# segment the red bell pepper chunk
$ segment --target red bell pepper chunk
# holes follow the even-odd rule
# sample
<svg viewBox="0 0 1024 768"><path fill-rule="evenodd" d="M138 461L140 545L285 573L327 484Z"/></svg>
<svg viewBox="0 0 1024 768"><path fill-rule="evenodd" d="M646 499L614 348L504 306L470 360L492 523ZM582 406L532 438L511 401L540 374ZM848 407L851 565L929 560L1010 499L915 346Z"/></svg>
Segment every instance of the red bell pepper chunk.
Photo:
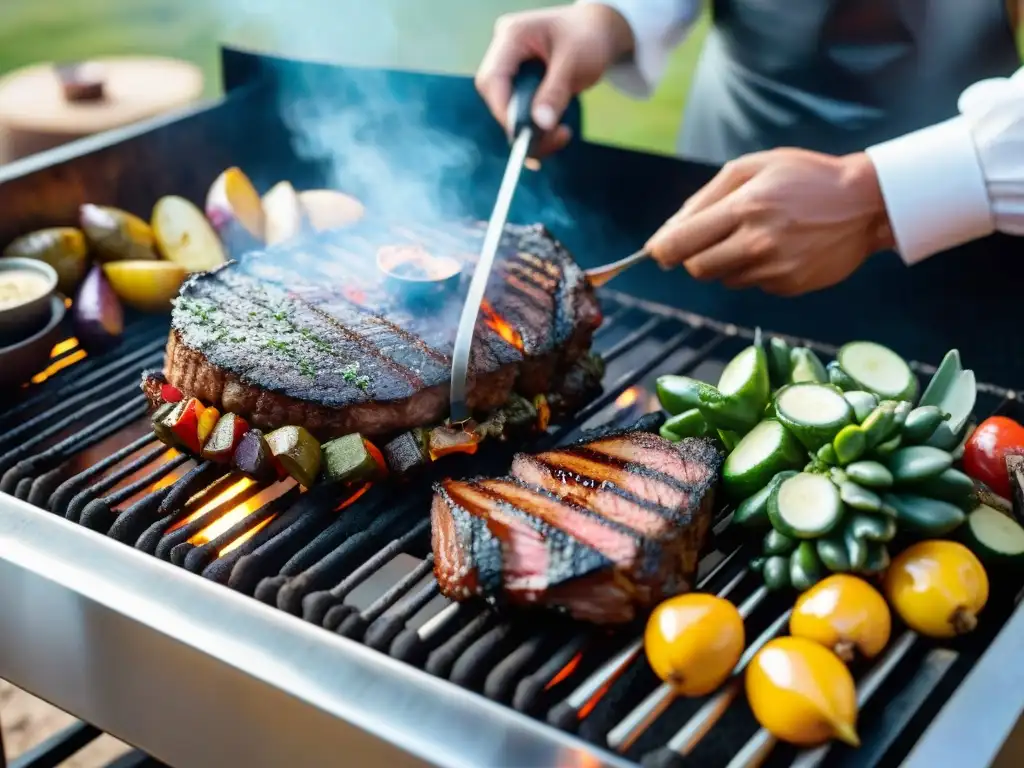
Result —
<svg viewBox="0 0 1024 768"><path fill-rule="evenodd" d="M209 437L202 447L202 457L218 463L227 463L231 461L237 447L245 433L249 430L249 426L245 420L235 414L227 413L220 416Z"/></svg>
<svg viewBox="0 0 1024 768"><path fill-rule="evenodd" d="M160 396L164 403L178 403L184 399L184 395L179 389L168 383L163 383L160 388Z"/></svg>
<svg viewBox="0 0 1024 768"><path fill-rule="evenodd" d="M198 432L199 426L199 418L205 409L201 402L195 398L191 398L174 409L164 421L165 426L169 428L175 439L180 445L194 455L200 455L201 449Z"/></svg>

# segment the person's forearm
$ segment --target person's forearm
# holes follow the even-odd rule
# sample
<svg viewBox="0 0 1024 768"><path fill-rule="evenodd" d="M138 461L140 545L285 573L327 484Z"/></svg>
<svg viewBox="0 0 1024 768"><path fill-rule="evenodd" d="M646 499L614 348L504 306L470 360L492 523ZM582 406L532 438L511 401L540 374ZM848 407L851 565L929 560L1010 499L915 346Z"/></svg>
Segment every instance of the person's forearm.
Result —
<svg viewBox="0 0 1024 768"><path fill-rule="evenodd" d="M700 17L703 0L576 0L582 4L601 5L613 9L625 20L631 32L629 43L624 52L628 55L623 62L609 70L608 79L612 84L631 95L644 98L651 94L664 73L669 55L687 36Z"/></svg>
<svg viewBox="0 0 1024 768"><path fill-rule="evenodd" d="M960 115L947 121L869 148L866 153L874 165L897 248L905 262L912 265L934 254L998 231L1024 235L1024 68L1011 77L980 81L966 90L959 99Z"/></svg>

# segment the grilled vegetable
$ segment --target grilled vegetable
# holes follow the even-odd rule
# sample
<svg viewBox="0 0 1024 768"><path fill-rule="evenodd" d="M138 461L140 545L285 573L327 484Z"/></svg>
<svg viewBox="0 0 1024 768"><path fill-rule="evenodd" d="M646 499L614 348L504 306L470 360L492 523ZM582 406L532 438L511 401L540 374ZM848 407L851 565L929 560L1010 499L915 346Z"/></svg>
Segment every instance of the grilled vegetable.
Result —
<svg viewBox="0 0 1024 768"><path fill-rule="evenodd" d="M659 430L660 435L664 438L673 442L677 442L686 437L697 437L706 435L709 431L707 423L699 409L694 408L676 415L669 417Z"/></svg>
<svg viewBox="0 0 1024 768"><path fill-rule="evenodd" d="M746 671L745 685L748 702L757 721L776 738L800 746L815 746L834 738L853 746L860 745L855 728L857 708L854 680L846 667L837 656L817 643L801 637L781 637L769 641L752 659Z"/></svg>
<svg viewBox="0 0 1024 768"><path fill-rule="evenodd" d="M95 259L101 262L120 260L154 260L159 257L154 249L155 244L154 233L150 225L137 216L116 208L86 204L81 206L79 213L80 224Z"/></svg>
<svg viewBox="0 0 1024 768"><path fill-rule="evenodd" d="M169 430L175 444L184 448L194 455L199 456L201 449L198 432L200 416L205 409L201 402L195 398L189 398L178 403L164 419L162 423Z"/></svg>
<svg viewBox="0 0 1024 768"><path fill-rule="evenodd" d="M877 396L872 393L859 390L851 390L849 391L844 391L843 396L850 405L854 412L854 419L858 424L862 424L877 406L879 402Z"/></svg>
<svg viewBox="0 0 1024 768"><path fill-rule="evenodd" d="M774 528L787 536L800 539L813 538L826 534L838 524L843 515L843 507L838 489L830 479L824 476L803 472L784 480L775 486L768 500L768 516Z"/></svg>
<svg viewBox="0 0 1024 768"><path fill-rule="evenodd" d="M948 534L957 528L964 522L965 514L959 507L944 501L911 494L886 494L883 499L884 504L896 510L896 521L901 530L920 536L940 536Z"/></svg>
<svg viewBox="0 0 1024 768"><path fill-rule="evenodd" d="M181 286L188 273L183 266L169 261L134 261L124 260L103 264L104 273L115 293L126 304L142 312L165 313L171 310L171 302L178 294Z"/></svg>
<svg viewBox="0 0 1024 768"><path fill-rule="evenodd" d="M654 672L680 695L689 697L704 696L714 691L730 676L744 649L745 636L743 619L734 605L727 600L709 594L689 593L668 599L655 608L647 623L644 638L646 656Z"/></svg>
<svg viewBox="0 0 1024 768"><path fill-rule="evenodd" d="M829 379L824 365L813 351L805 347L798 347L791 350L791 364L790 383L826 383Z"/></svg>
<svg viewBox="0 0 1024 768"><path fill-rule="evenodd" d="M418 428L404 433L395 438L385 445L383 451L386 464L391 471L400 474L404 474L429 464L430 460L427 445L427 430ZM327 461L326 450L325 445L325 461Z"/></svg>
<svg viewBox="0 0 1024 768"><path fill-rule="evenodd" d="M789 624L791 635L813 641L831 650L846 663L853 660L855 651L865 658L874 658L883 650L889 641L891 630L891 615L885 600L876 589L858 577L847 575L833 575L816 584L797 599Z"/></svg>
<svg viewBox="0 0 1024 768"><path fill-rule="evenodd" d="M815 543L811 541L801 541L794 552L790 555L789 564L789 573L790 583L793 588L799 591L807 590L821 579L824 574L822 564L817 554Z"/></svg>
<svg viewBox="0 0 1024 768"><path fill-rule="evenodd" d="M966 523L962 529L964 541L970 550L976 554L984 565L994 568L1018 571L1024 566L1024 528L1007 515L984 504L975 509L967 516Z"/></svg>
<svg viewBox="0 0 1024 768"><path fill-rule="evenodd" d="M372 444L365 440L358 434L351 434L329 441L323 445L323 469L325 477L329 482L342 483L362 482L373 479L380 475L384 467L384 458L374 455ZM403 470L393 467L397 472Z"/></svg>
<svg viewBox="0 0 1024 768"><path fill-rule="evenodd" d="M1001 496L1008 499L1012 492L1006 465L1006 456L1010 454L1024 454L1024 428L1014 420L996 415L987 419L980 424L966 443L963 460L964 469L968 475L984 483Z"/></svg>
<svg viewBox="0 0 1024 768"><path fill-rule="evenodd" d="M219 238L202 211L186 199L176 196L167 196L158 201L152 212L152 228L158 250L164 258L192 273L211 270L224 263L226 259L224 248Z"/></svg>
<svg viewBox="0 0 1024 768"><path fill-rule="evenodd" d="M262 203L265 219L265 238L268 245L275 245L286 241L300 233L304 220L302 208L297 194L293 186L288 181L282 181L275 185L263 196Z"/></svg>
<svg viewBox="0 0 1024 768"><path fill-rule="evenodd" d="M309 224L314 231L325 231L350 226L364 217L365 211L363 204L355 198L335 190L321 189L298 192L300 206Z"/></svg>
<svg viewBox="0 0 1024 768"><path fill-rule="evenodd" d="M164 381L160 386L160 394L161 400L165 403L176 403L181 401L184 397L183 393L178 389L172 385Z"/></svg>
<svg viewBox="0 0 1024 768"><path fill-rule="evenodd" d="M151 422L153 430L159 440L167 446L175 446L176 444L173 433L170 428L165 422L167 418L177 407L175 403L168 402L159 406L153 413L151 417Z"/></svg>
<svg viewBox="0 0 1024 768"><path fill-rule="evenodd" d="M210 187L206 198L205 211L207 217L229 252L236 253L252 249L264 242L265 220L261 198L250 180L239 168L233 167L221 173Z"/></svg>
<svg viewBox="0 0 1024 768"><path fill-rule="evenodd" d="M230 462L239 443L249 428L247 423L243 418L232 413L226 413L220 416L203 446L201 456L214 462L224 464Z"/></svg>
<svg viewBox="0 0 1024 768"><path fill-rule="evenodd" d="M690 377L676 375L663 375L656 380L656 390L661 406L671 415L677 415L700 406L700 391L710 386Z"/></svg>
<svg viewBox="0 0 1024 768"><path fill-rule="evenodd" d="M197 432L198 443L201 447L199 453L202 454L202 449L206 444L221 416L219 410L214 407L205 407L200 414L198 419Z"/></svg>
<svg viewBox="0 0 1024 768"><path fill-rule="evenodd" d="M791 348L785 340L777 337L771 337L765 346L765 350L768 366L769 378L772 388L777 389L789 383L792 371Z"/></svg>
<svg viewBox="0 0 1024 768"><path fill-rule="evenodd" d="M952 450L960 441L966 429L976 402L976 383L973 371L963 369L958 350L952 350L947 353L937 371L926 388L918 405L923 406L935 405L943 413L949 415L949 419L939 424L928 440L928 444L947 450Z"/></svg>
<svg viewBox="0 0 1024 768"><path fill-rule="evenodd" d="M275 430L266 436L266 442L272 454L289 475L304 487L308 488L312 486L320 472L321 460L321 446L314 436L301 426L286 426Z"/></svg>
<svg viewBox="0 0 1024 768"><path fill-rule="evenodd" d="M775 420L768 419L761 422L742 438L725 460L722 472L723 486L727 494L736 500L748 497L767 485L773 477L781 471L798 468L806 460L798 442L782 424Z"/></svg>
<svg viewBox="0 0 1024 768"><path fill-rule="evenodd" d="M468 431L459 427L441 426L430 429L428 441L428 448L431 459L435 460L443 456L455 453L475 454L481 437L473 431Z"/></svg>
<svg viewBox="0 0 1024 768"><path fill-rule="evenodd" d="M888 348L873 342L860 341L848 343L839 349L837 356L837 361L843 372L857 385L857 389L872 392L883 398L912 401L917 393L917 380L907 363L898 355Z"/></svg>
<svg viewBox="0 0 1024 768"><path fill-rule="evenodd" d="M239 471L253 479L262 482L269 482L277 479L277 472L270 449L261 430L253 428L244 433L236 446L232 459L233 466Z"/></svg>
<svg viewBox="0 0 1024 768"><path fill-rule="evenodd" d="M831 387L812 383L790 385L779 392L775 400L776 411L780 422L790 429L797 438L811 451L816 451L824 444L832 441L841 429L852 422L853 412L846 400Z"/></svg>
<svg viewBox="0 0 1024 768"><path fill-rule="evenodd" d="M33 232L18 238L11 242L3 252L3 257L15 257L36 259L47 263L56 271L58 278L58 290L66 296L72 296L86 273L88 266L88 249L84 235L79 229L71 227L54 227Z"/></svg>
<svg viewBox="0 0 1024 768"><path fill-rule="evenodd" d="M987 602L989 589L988 578L981 563L964 545L954 542L933 540L917 543L906 550L893 561L884 578L884 591L889 602L908 626L923 635L938 638L949 638L972 631L976 627L977 617Z"/></svg>
<svg viewBox="0 0 1024 768"><path fill-rule="evenodd" d="M768 515L768 503L772 494L779 484L799 473L791 470L778 473L766 486L739 504L732 518L732 524L744 528L756 531L763 531L768 529L771 525Z"/></svg>
<svg viewBox="0 0 1024 768"><path fill-rule="evenodd" d="M723 371L717 388L706 386L699 389L699 408L709 424L719 430L734 431L741 435L749 431L759 422L770 397L766 358L763 349L759 346L753 345L746 348L730 361Z"/></svg>
<svg viewBox="0 0 1024 768"><path fill-rule="evenodd" d="M72 308L73 323L75 334L83 348L92 353L98 353L109 349L118 343L124 328L123 311L119 300L104 276L100 266L93 266L80 286Z"/></svg>

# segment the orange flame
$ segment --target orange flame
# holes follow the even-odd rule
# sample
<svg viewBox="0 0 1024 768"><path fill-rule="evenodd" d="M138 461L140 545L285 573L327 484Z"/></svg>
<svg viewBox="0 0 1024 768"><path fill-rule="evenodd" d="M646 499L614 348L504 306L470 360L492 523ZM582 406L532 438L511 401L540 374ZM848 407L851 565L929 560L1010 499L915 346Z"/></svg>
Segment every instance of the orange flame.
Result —
<svg viewBox="0 0 1024 768"><path fill-rule="evenodd" d="M545 685L545 690L549 690L570 676L579 665L582 659L582 652L577 652L575 656Z"/></svg>
<svg viewBox="0 0 1024 768"><path fill-rule="evenodd" d="M52 363L45 369L31 378L31 383L36 384L40 384L58 372L79 361L88 356L84 349L79 349L74 352ZM56 346L61 346L61 343ZM58 353L51 353L51 355Z"/></svg>
<svg viewBox="0 0 1024 768"><path fill-rule="evenodd" d="M59 355L79 345L79 340L75 337L71 337L56 344L51 351L51 358Z"/></svg>
<svg viewBox="0 0 1024 768"><path fill-rule="evenodd" d="M205 503L192 513L168 529L167 534L185 526L209 513L213 509L219 505L226 502L235 497L254 484L254 481L248 478L241 478L229 487Z"/></svg>
<svg viewBox="0 0 1024 768"><path fill-rule="evenodd" d="M614 676L603 684L587 702L580 709L577 716L580 721L584 720L588 716L610 689L618 677Z"/></svg>
<svg viewBox="0 0 1024 768"><path fill-rule="evenodd" d="M511 345L520 350L524 349L524 344L521 336L517 330L499 315L488 301L484 300L481 305L481 311L485 325L493 330L504 340Z"/></svg>
<svg viewBox="0 0 1024 768"><path fill-rule="evenodd" d="M372 486L372 483L365 483L365 484L348 497L338 504L334 511L339 512L352 505L360 498L367 493Z"/></svg>
<svg viewBox="0 0 1024 768"><path fill-rule="evenodd" d="M616 399L615 404L619 409L624 409L633 405L637 402L639 395L638 389L634 386L623 391Z"/></svg>
<svg viewBox="0 0 1024 768"><path fill-rule="evenodd" d="M218 552L218 557L222 557L240 546L254 536L261 530L272 522L278 515L271 515L243 534L232 541Z"/></svg>
<svg viewBox="0 0 1024 768"><path fill-rule="evenodd" d="M295 480L290 480L283 484L276 484L263 490L243 503L231 509L192 536L188 541L197 546L208 543L216 539L246 517L260 508L295 485Z"/></svg>

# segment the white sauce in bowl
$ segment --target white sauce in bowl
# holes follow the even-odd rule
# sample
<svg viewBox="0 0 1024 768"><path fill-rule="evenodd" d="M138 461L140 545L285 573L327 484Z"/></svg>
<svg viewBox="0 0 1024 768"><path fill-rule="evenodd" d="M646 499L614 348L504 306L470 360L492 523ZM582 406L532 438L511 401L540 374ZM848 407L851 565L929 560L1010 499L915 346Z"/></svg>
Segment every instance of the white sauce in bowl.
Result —
<svg viewBox="0 0 1024 768"><path fill-rule="evenodd" d="M0 270L0 311L8 309L34 300L50 292L50 283L44 275L37 271L30 269L12 269L10 270Z"/></svg>

